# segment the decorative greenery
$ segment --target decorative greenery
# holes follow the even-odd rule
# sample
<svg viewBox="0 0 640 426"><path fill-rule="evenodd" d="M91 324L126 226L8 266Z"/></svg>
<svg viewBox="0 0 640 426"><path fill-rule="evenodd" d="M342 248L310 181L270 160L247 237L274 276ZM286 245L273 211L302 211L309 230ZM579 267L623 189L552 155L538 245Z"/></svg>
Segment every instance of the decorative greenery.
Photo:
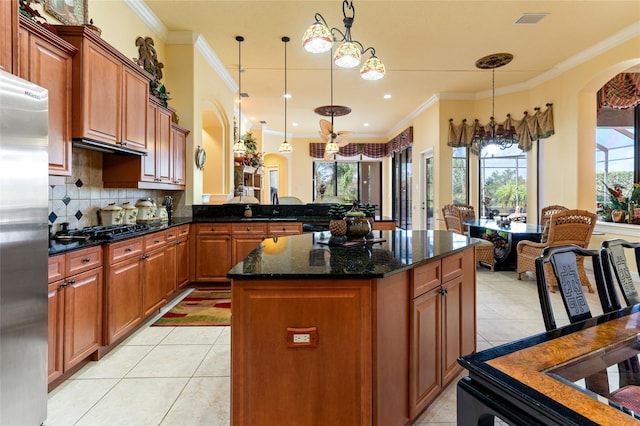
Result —
<svg viewBox="0 0 640 426"><path fill-rule="evenodd" d="M330 218L335 220L339 220L343 219L346 213L346 209L344 205L338 204L333 204L329 209L328 214Z"/></svg>
<svg viewBox="0 0 640 426"><path fill-rule="evenodd" d="M53 26L49 23L45 17L40 14L38 10L33 8L31 4L43 4L43 0L19 0L19 13L29 19L39 24L55 34L57 34L57 32Z"/></svg>
<svg viewBox="0 0 640 426"><path fill-rule="evenodd" d="M364 211L365 217L371 218L375 217L375 205L371 203L363 203L360 205L360 209L363 213Z"/></svg>
<svg viewBox="0 0 640 426"><path fill-rule="evenodd" d="M171 98L167 95L169 95L164 84L156 80L152 80L150 83L150 93L157 98L160 99L161 103L164 107L168 107L168 102Z"/></svg>
<svg viewBox="0 0 640 426"><path fill-rule="evenodd" d="M247 131L242 138L245 144L246 152L241 162L242 165L250 166L258 168L264 166L263 153L258 152L257 145L257 141L254 137L251 131Z"/></svg>

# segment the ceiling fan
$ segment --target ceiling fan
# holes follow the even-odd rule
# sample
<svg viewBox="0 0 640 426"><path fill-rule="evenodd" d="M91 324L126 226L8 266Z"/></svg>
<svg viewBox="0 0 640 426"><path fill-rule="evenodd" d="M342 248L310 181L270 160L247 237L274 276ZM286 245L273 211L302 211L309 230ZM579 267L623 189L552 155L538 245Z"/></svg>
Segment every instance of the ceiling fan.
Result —
<svg viewBox="0 0 640 426"><path fill-rule="evenodd" d="M333 141L340 147L346 146L350 141L346 138L353 132L346 131L342 131L334 132L333 126L332 122L324 119L320 119L319 124L320 122L320 134L326 142Z"/></svg>

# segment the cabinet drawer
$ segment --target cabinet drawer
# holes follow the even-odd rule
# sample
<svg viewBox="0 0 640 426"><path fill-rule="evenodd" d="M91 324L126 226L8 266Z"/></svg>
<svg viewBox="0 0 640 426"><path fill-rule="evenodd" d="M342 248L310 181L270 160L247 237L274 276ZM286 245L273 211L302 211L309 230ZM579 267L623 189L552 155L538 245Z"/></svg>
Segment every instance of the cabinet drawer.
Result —
<svg viewBox="0 0 640 426"><path fill-rule="evenodd" d="M166 244L167 240L167 235L166 230L162 232L157 232L144 237L144 250L147 251L160 247Z"/></svg>
<svg viewBox="0 0 640 426"><path fill-rule="evenodd" d="M60 280L64 279L65 269L65 254L54 256L48 257L48 283L51 283Z"/></svg>
<svg viewBox="0 0 640 426"><path fill-rule="evenodd" d="M178 236L178 232L177 228L171 228L165 231L165 239L168 243L169 242L177 240Z"/></svg>
<svg viewBox="0 0 640 426"><path fill-rule="evenodd" d="M176 227L176 230L177 238L183 238L189 235L189 225L181 225L183 226Z"/></svg>
<svg viewBox="0 0 640 426"><path fill-rule="evenodd" d="M427 264L419 266L413 269L411 277L412 283L412 292L413 290L412 298L415 298L440 285L442 281L442 271L441 262L438 260Z"/></svg>
<svg viewBox="0 0 640 426"><path fill-rule="evenodd" d="M69 253L66 254L66 276L68 276L102 266L102 246L97 246Z"/></svg>
<svg viewBox="0 0 640 426"><path fill-rule="evenodd" d="M268 235L296 235L302 233L302 224L298 222L294 222L290 223L268 223Z"/></svg>
<svg viewBox="0 0 640 426"><path fill-rule="evenodd" d="M229 234L231 231L231 224L227 223L210 223L206 224L198 224L196 230L197 234Z"/></svg>
<svg viewBox="0 0 640 426"><path fill-rule="evenodd" d="M140 256L143 252L143 238L135 238L116 243L109 244L107 247L108 253L108 260L109 264L112 264L122 260L136 256Z"/></svg>
<svg viewBox="0 0 640 426"><path fill-rule="evenodd" d="M454 253L442 259L442 283L446 282L463 274L464 267L463 262L464 252L457 252L459 253Z"/></svg>
<svg viewBox="0 0 640 426"><path fill-rule="evenodd" d="M253 235L257 237L261 237L265 235L267 231L267 223L232 223L232 235Z"/></svg>

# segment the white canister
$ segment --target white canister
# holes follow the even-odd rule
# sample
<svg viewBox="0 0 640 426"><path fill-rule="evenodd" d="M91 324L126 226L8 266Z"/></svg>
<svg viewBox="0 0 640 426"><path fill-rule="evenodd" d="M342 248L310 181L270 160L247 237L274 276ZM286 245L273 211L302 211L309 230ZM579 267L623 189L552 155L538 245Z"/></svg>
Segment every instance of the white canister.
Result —
<svg viewBox="0 0 640 426"><path fill-rule="evenodd" d="M123 223L123 218L124 216L123 209L115 203L110 203L106 206L99 210L100 220L102 225L105 226L119 225Z"/></svg>
<svg viewBox="0 0 640 426"><path fill-rule="evenodd" d="M157 208L157 217L162 221L168 221L168 212L166 206L161 206Z"/></svg>
<svg viewBox="0 0 640 426"><path fill-rule="evenodd" d="M122 203L123 213L123 224L129 225L132 224L136 224L137 220L138 208L130 204L129 202Z"/></svg>
<svg viewBox="0 0 640 426"><path fill-rule="evenodd" d="M138 209L137 216L137 222L141 222L150 221L154 219L155 211L155 206L153 202L149 199L141 199L135 204Z"/></svg>

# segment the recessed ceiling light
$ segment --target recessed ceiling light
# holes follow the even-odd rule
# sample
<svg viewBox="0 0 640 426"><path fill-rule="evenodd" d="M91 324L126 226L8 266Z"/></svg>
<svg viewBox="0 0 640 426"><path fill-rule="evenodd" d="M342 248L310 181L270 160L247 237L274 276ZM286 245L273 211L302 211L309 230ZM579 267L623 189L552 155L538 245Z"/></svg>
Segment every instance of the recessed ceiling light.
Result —
<svg viewBox="0 0 640 426"><path fill-rule="evenodd" d="M292 125L292 126L297 127L298 125L298 123L297 122L293 122Z"/></svg>
<svg viewBox="0 0 640 426"><path fill-rule="evenodd" d="M251 116L250 119L250 120L254 120L257 118L255 116Z"/></svg>
<svg viewBox="0 0 640 426"><path fill-rule="evenodd" d="M283 96L286 97L284 98L291 99L292 95L291 97L291 94L287 93Z"/></svg>
<svg viewBox="0 0 640 426"><path fill-rule="evenodd" d="M525 13L517 19L514 23L515 24L535 24L537 23L549 14L550 13Z"/></svg>
<svg viewBox="0 0 640 426"><path fill-rule="evenodd" d="M386 94L382 97L385 99L391 99L392 95L390 94Z"/></svg>
<svg viewBox="0 0 640 426"><path fill-rule="evenodd" d="M365 127L368 127L369 125L369 123L363 123L364 128Z"/></svg>

